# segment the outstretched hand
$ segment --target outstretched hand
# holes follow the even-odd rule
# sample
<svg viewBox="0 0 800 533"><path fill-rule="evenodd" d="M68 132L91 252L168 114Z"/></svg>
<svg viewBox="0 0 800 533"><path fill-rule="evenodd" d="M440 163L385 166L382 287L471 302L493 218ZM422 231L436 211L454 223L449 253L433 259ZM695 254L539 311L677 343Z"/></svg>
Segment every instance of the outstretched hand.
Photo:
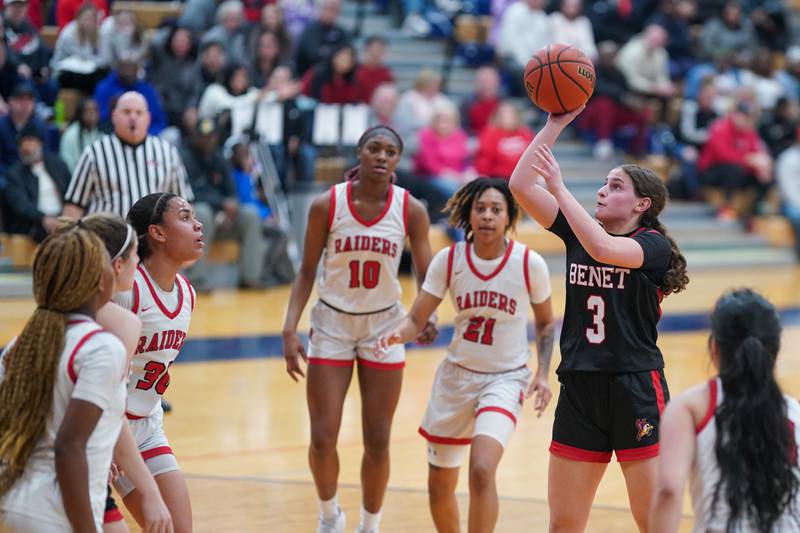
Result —
<svg viewBox="0 0 800 533"><path fill-rule="evenodd" d="M564 186L559 166L550 148L546 145L541 145L536 148L535 154L537 163L530 165L544 180L549 191L553 193L560 188Z"/></svg>
<svg viewBox="0 0 800 533"><path fill-rule="evenodd" d="M549 114L547 121L547 123L562 128L566 127L569 124L585 109L585 105L582 106L573 111L568 113L558 114Z"/></svg>

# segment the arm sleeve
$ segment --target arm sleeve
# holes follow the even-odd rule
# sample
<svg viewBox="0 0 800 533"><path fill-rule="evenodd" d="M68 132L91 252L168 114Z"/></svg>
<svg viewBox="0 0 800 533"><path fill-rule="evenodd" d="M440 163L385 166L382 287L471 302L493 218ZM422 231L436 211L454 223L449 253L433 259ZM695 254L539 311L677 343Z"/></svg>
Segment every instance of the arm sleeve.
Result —
<svg viewBox="0 0 800 533"><path fill-rule="evenodd" d="M538 304L543 302L551 296L551 288L549 270L542 256L535 252L529 250L528 257L528 274L530 282L530 302L533 304Z"/></svg>
<svg viewBox="0 0 800 533"><path fill-rule="evenodd" d="M667 270L672 250L669 242L665 236L654 230L647 230L631 238L639 243L643 251L643 263L640 269L644 271L648 271L656 273L663 273Z"/></svg>
<svg viewBox="0 0 800 533"><path fill-rule="evenodd" d="M553 233L562 239L563 242L568 246L577 241L575 234L561 210L560 209L552 225L547 230Z"/></svg>
<svg viewBox="0 0 800 533"><path fill-rule="evenodd" d="M425 280L421 289L442 300L448 288L447 285L448 259L450 247L446 247L438 252L432 260L427 271Z"/></svg>
<svg viewBox="0 0 800 533"><path fill-rule="evenodd" d="M65 197L65 201L85 208L89 205L97 180L97 172L93 154L91 147L87 147L83 152L72 175Z"/></svg>
<svg viewBox="0 0 800 533"><path fill-rule="evenodd" d="M125 349L120 340L108 332L101 332L93 337L78 351L73 362L73 367L77 375L75 386L72 394L72 398L88 401L103 410L108 408L123 378L123 368L126 357Z"/></svg>

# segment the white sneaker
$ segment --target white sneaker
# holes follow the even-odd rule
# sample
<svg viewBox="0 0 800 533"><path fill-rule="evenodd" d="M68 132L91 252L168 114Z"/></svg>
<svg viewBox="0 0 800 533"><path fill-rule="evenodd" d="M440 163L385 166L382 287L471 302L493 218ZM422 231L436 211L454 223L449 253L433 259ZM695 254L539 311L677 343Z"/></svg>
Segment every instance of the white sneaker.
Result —
<svg viewBox="0 0 800 533"><path fill-rule="evenodd" d="M607 160L612 157L614 152L614 148L613 143L607 139L603 139L596 142L593 151L593 155L595 159L603 160Z"/></svg>
<svg viewBox="0 0 800 533"><path fill-rule="evenodd" d="M319 515L318 520L318 526L317 533L344 533L346 524L346 517L344 511L340 508L337 516L330 520L324 520L322 514Z"/></svg>
<svg viewBox="0 0 800 533"><path fill-rule="evenodd" d="M365 530L360 526L356 529L356 533L379 533L379 529L378 528L374 528L370 530Z"/></svg>
<svg viewBox="0 0 800 533"><path fill-rule="evenodd" d="M419 14L415 13L411 13L406 18L402 26L402 29L405 33L415 37L425 37L431 32L431 24Z"/></svg>

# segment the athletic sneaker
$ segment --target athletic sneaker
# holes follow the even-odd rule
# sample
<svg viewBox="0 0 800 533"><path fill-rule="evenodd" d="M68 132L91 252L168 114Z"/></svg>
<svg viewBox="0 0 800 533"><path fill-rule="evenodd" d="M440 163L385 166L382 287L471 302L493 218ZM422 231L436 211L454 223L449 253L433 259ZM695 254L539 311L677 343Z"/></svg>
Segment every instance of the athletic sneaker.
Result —
<svg viewBox="0 0 800 533"><path fill-rule="evenodd" d="M339 514L334 518L330 520L325 520L321 513L318 518L318 526L317 533L344 533L346 522L345 512L339 507Z"/></svg>
<svg viewBox="0 0 800 533"><path fill-rule="evenodd" d="M360 525L356 530L356 533L379 533L379 529L377 528L375 528L368 530L363 529Z"/></svg>

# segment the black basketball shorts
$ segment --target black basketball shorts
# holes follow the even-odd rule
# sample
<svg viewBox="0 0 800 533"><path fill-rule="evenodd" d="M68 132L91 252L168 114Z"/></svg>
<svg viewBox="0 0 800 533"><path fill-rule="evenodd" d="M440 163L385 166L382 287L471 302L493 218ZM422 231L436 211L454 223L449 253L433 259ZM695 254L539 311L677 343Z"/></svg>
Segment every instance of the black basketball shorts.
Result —
<svg viewBox="0 0 800 533"><path fill-rule="evenodd" d="M663 369L630 373L568 372L559 375L560 393L556 408L550 452L557 456L573 460L591 462L609 462L613 451L620 462L647 459L658 456L660 416L669 397L668 389Z"/></svg>

